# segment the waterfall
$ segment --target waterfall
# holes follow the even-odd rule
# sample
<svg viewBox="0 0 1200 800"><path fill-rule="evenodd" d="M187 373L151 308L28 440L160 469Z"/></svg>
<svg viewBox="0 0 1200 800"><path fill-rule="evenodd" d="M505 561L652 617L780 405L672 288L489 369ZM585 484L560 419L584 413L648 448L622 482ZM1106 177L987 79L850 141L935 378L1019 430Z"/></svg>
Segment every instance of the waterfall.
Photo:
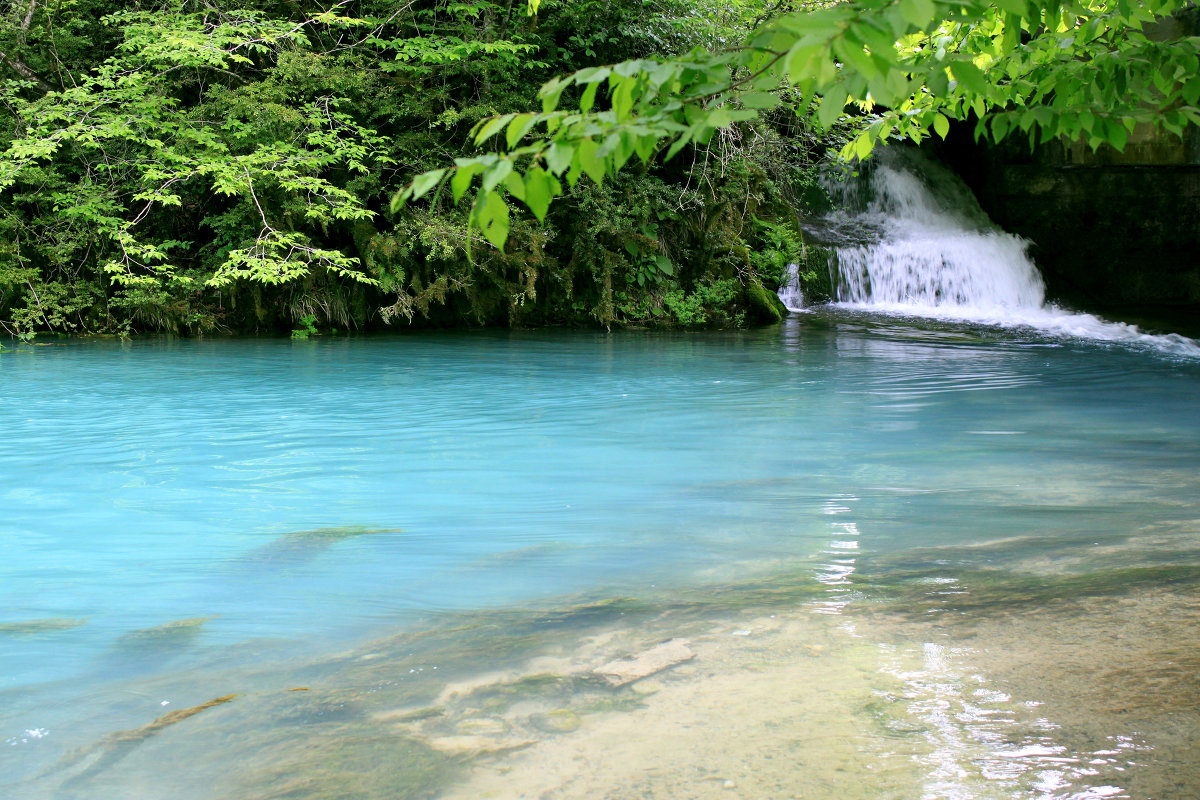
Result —
<svg viewBox="0 0 1200 800"><path fill-rule="evenodd" d="M1147 335L1131 324L1107 322L1093 315L1076 313L1046 303L1043 279L1027 253L1028 241L1000 229L986 216L968 188L951 171L930 161L913 148L887 147L862 166L857 177L825 181L837 209L814 224L833 246L829 272L838 306L881 312L1036 329L1053 336L1138 343L1174 353L1200 356L1200 343L1179 335Z"/></svg>
<svg viewBox="0 0 1200 800"><path fill-rule="evenodd" d="M799 264L793 263L787 265L786 282L781 284L777 294L784 306L790 311L798 311L804 308L804 300L799 277Z"/></svg>
<svg viewBox="0 0 1200 800"><path fill-rule="evenodd" d="M1001 230L989 221L967 188L948 170L932 163L917 161L919 153L888 147L865 177L865 184L846 181L832 187L840 190L842 205L879 232L879 241L836 248L833 279L839 301L926 312L944 309L973 310L989 315L1008 309L1037 309L1044 304L1044 286L1040 275L1026 254L1027 242Z"/></svg>

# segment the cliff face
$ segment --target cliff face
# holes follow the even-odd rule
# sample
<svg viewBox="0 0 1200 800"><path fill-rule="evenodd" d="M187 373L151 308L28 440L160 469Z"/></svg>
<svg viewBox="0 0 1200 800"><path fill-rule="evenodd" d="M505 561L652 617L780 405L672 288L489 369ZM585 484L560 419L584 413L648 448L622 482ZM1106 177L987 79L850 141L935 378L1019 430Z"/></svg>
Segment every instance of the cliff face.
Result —
<svg viewBox="0 0 1200 800"><path fill-rule="evenodd" d="M1192 127L1180 137L1139 127L1131 135L1123 153L1106 146L1094 152L1083 142L1050 142L1031 151L1023 136L992 147L975 144L970 125L953 130L947 140L935 148L972 188L985 211L1002 227L1032 241L1031 254L1044 274L1051 297L1081 306L1186 306L1200 309L1200 128ZM1162 39L1200 34L1200 11L1194 10L1160 25Z"/></svg>

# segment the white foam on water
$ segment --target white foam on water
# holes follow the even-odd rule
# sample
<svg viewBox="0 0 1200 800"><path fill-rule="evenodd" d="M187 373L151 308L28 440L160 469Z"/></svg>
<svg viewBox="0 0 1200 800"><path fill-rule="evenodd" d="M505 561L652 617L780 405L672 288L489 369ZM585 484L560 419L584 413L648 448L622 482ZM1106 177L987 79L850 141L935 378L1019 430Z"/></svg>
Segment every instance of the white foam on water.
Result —
<svg viewBox="0 0 1200 800"><path fill-rule="evenodd" d="M881 232L877 241L837 246L831 271L840 306L885 313L1029 329L1057 338L1105 341L1144 347L1171 354L1200 357L1200 342L1176 334L1158 335L1145 333L1133 324L1107 321L1091 314L1078 313L1046 303L1043 279L1027 253L1029 242L999 229L982 211L971 193L951 171L932 163L914 151L886 147L862 178L828 182L831 193L843 210L835 212L840 227L855 226Z"/></svg>

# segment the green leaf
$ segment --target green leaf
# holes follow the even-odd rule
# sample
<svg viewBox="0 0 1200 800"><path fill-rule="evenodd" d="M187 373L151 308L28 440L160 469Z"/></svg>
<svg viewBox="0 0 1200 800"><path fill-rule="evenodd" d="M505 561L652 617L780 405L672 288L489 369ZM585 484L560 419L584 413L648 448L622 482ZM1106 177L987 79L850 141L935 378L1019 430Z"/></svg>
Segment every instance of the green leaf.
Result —
<svg viewBox="0 0 1200 800"><path fill-rule="evenodd" d="M1194 76L1188 78L1186 83L1183 85L1181 93L1186 103L1191 106L1195 106L1200 100L1200 76Z"/></svg>
<svg viewBox="0 0 1200 800"><path fill-rule="evenodd" d="M635 151L639 158L644 163L648 163L653 155L657 145L658 137L651 135L644 135L638 137L635 143Z"/></svg>
<svg viewBox="0 0 1200 800"><path fill-rule="evenodd" d="M497 193L490 192L480 194L475 204L472 215L472 224L480 230L488 241L498 249L502 250L507 240L509 228L509 209Z"/></svg>
<svg viewBox="0 0 1200 800"><path fill-rule="evenodd" d="M1106 129L1108 142L1116 149L1120 152L1123 152L1127 141L1128 131L1116 120L1110 119L1106 121Z"/></svg>
<svg viewBox="0 0 1200 800"><path fill-rule="evenodd" d="M917 28L923 30L935 19L936 10L932 0L901 0L898 8L902 18Z"/></svg>
<svg viewBox="0 0 1200 800"><path fill-rule="evenodd" d="M818 119L822 127L829 128L833 126L839 119L846 104L849 100L848 94L840 93L836 93L833 95L827 95L823 97L818 112ZM833 99L840 96L841 100Z"/></svg>
<svg viewBox="0 0 1200 800"><path fill-rule="evenodd" d="M561 95L569 83L568 79L560 78L555 78L543 85L538 94L542 101L542 108L544 113L548 113L556 109Z"/></svg>
<svg viewBox="0 0 1200 800"><path fill-rule="evenodd" d="M778 106L781 102L779 97L775 94L764 92L746 92L737 96L743 106L750 109L769 109Z"/></svg>
<svg viewBox="0 0 1200 800"><path fill-rule="evenodd" d="M589 112L594 105L599 82L588 84L582 95L580 102L580 111L585 114Z"/></svg>
<svg viewBox="0 0 1200 800"><path fill-rule="evenodd" d="M611 69L607 67L593 67L580 70L574 74L574 81L576 85L585 84L597 84L609 77L611 73Z"/></svg>
<svg viewBox="0 0 1200 800"><path fill-rule="evenodd" d="M1010 117L1005 114L999 114L993 118L991 123L993 139L998 142L1004 139L1011 127L1012 121Z"/></svg>
<svg viewBox="0 0 1200 800"><path fill-rule="evenodd" d="M949 121L942 113L936 113L933 122L933 127L936 133L944 140L948 134L950 126Z"/></svg>
<svg viewBox="0 0 1200 800"><path fill-rule="evenodd" d="M988 84L981 70L970 61L961 60L953 62L951 69L955 78L963 88L969 92L978 96L988 96Z"/></svg>
<svg viewBox="0 0 1200 800"><path fill-rule="evenodd" d="M514 197L521 201L525 201L526 191L526 186L524 181L518 173L510 172L504 179L503 184Z"/></svg>
<svg viewBox="0 0 1200 800"><path fill-rule="evenodd" d="M842 37L833 40L833 52L845 63L849 64L863 78L869 80L879 74L879 70L876 64L865 50L862 42L855 36L848 32Z"/></svg>
<svg viewBox="0 0 1200 800"><path fill-rule="evenodd" d="M483 174L481 191L486 194L492 193L496 186L507 177L512 172L513 166L511 159L504 158L499 160L494 164L487 168Z"/></svg>
<svg viewBox="0 0 1200 800"><path fill-rule="evenodd" d="M672 64L667 63L665 64L660 64L650 71L649 76L650 85L656 88L660 88L677 74L677 66Z"/></svg>
<svg viewBox="0 0 1200 800"><path fill-rule="evenodd" d="M451 180L451 187L453 199L456 204L459 202L469 187L474 176L483 171L484 165L477 162L472 162L467 164L458 166L457 170Z"/></svg>
<svg viewBox="0 0 1200 800"><path fill-rule="evenodd" d="M712 109L707 112L706 118L699 120L709 127L716 128L726 127L732 123L734 119L732 109L723 106L718 108Z"/></svg>
<svg viewBox="0 0 1200 800"><path fill-rule="evenodd" d="M575 146L562 142L553 142L547 150L545 159L551 173L555 175L560 175L570 167L573 162L575 151Z"/></svg>
<svg viewBox="0 0 1200 800"><path fill-rule="evenodd" d="M497 133L507 125L515 115L509 114L493 118L484 123L476 136L474 141L477 146L481 144L486 140Z"/></svg>
<svg viewBox="0 0 1200 800"><path fill-rule="evenodd" d="M1029 4L1023 0L995 0L995 5L1002 10L1018 17L1025 17L1029 15Z"/></svg>
<svg viewBox="0 0 1200 800"><path fill-rule="evenodd" d="M534 125L537 121L538 115L530 113L514 115L507 128L506 137L507 147L511 150L516 144Z"/></svg>
<svg viewBox="0 0 1200 800"><path fill-rule="evenodd" d="M623 121L628 117L633 105L633 93L638 81L631 78L620 78L620 84L612 94L612 107L615 118L619 121Z"/></svg>
<svg viewBox="0 0 1200 800"><path fill-rule="evenodd" d="M411 184L412 190L409 196L410 200L415 200L419 199L440 183L447 170L443 168L426 172L419 175L414 178Z"/></svg>
<svg viewBox="0 0 1200 800"><path fill-rule="evenodd" d="M525 185L524 202L539 221L543 222L547 213L551 199L555 196L554 185L558 182L548 173L539 167L533 167L525 174Z"/></svg>
<svg viewBox="0 0 1200 800"><path fill-rule="evenodd" d="M864 132L857 137L854 143L854 155L860 161L865 160L870 154L874 147L874 141L868 133Z"/></svg>
<svg viewBox="0 0 1200 800"><path fill-rule="evenodd" d="M584 139L577 144L576 158L582 170L598 184L602 183L606 173L606 166L603 158L596 156L601 146L592 139Z"/></svg>
<svg viewBox="0 0 1200 800"><path fill-rule="evenodd" d="M864 42L874 58L886 63L894 59L896 40L901 33L883 28L873 23L869 18L854 27L855 35Z"/></svg>
<svg viewBox="0 0 1200 800"><path fill-rule="evenodd" d="M697 130L694 128L689 128L686 132L679 136L670 146L664 158L664 161L669 161L688 144L690 143Z"/></svg>
<svg viewBox="0 0 1200 800"><path fill-rule="evenodd" d="M654 261L661 272L669 276L674 276L675 272L674 267L669 258L663 255L658 255L654 257Z"/></svg>

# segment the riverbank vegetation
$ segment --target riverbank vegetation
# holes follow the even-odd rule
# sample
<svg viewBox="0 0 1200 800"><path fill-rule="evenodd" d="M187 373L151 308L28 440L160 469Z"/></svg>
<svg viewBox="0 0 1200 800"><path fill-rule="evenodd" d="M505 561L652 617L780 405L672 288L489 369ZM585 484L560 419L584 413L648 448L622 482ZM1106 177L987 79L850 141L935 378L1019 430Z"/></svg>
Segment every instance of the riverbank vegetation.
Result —
<svg viewBox="0 0 1200 800"><path fill-rule="evenodd" d="M742 325L778 315L771 290L783 266L805 255L789 209L812 185L811 166L825 156L825 143L794 115L781 113L740 127L670 163L629 170L614 182L581 181L542 221L515 216L503 253L469 230L467 210L447 201L391 211L387 201L408 178L468 151L468 132L483 119L528 108L545 81L579 68L735 41L768 12L764 4L697 0L543 3L535 17L521 3L341 3L330 8L293 2L235 6L78 3L21 2L7 14L17 21L0 42L9 73L3 89L0 219L0 322L9 334L169 331L190 334L230 331L358 329L390 325Z"/></svg>
<svg viewBox="0 0 1200 800"><path fill-rule="evenodd" d="M9 0L0 39L0 325L7 334L72 333L323 331L418 325L741 326L780 318L773 290L788 262L815 280L825 267L796 226L794 209L823 203L814 170L834 150L856 158L886 138L944 135L951 119L975 121L981 135L1075 136L1120 147L1134 122L1148 120L1175 132L1200 119L1194 42L1153 43L1137 31L1155 15L1174 12L1180 3L995 3L908 0L806 5L750 0L487 1L183 2Z"/></svg>

